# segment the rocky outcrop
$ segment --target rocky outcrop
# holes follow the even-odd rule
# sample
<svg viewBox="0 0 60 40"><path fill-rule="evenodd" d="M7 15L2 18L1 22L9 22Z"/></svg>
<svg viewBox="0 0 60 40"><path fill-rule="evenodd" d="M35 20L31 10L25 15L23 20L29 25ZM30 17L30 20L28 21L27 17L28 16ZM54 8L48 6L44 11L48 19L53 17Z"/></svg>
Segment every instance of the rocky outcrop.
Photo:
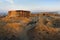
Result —
<svg viewBox="0 0 60 40"><path fill-rule="evenodd" d="M18 10L12 10L8 12L8 17L29 17L30 15L30 11Z"/></svg>

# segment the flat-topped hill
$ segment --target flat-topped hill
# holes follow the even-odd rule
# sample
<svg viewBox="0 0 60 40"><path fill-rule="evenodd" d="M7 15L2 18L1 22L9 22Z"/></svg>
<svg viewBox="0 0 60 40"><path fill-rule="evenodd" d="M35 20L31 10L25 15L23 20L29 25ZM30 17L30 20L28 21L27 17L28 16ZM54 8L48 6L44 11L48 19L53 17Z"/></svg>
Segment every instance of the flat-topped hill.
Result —
<svg viewBox="0 0 60 40"><path fill-rule="evenodd" d="M12 10L8 12L8 17L26 17L30 16L30 11L18 10Z"/></svg>

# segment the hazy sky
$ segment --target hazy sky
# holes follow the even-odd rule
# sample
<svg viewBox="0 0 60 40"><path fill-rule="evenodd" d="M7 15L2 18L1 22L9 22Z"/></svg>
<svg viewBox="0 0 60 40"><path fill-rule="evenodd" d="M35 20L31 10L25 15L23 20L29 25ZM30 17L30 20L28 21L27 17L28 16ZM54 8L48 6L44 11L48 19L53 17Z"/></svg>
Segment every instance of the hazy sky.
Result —
<svg viewBox="0 0 60 40"><path fill-rule="evenodd" d="M60 0L0 0L0 10L11 10L15 9L24 10L53 10L51 11L55 10L53 11L59 10L60 12Z"/></svg>

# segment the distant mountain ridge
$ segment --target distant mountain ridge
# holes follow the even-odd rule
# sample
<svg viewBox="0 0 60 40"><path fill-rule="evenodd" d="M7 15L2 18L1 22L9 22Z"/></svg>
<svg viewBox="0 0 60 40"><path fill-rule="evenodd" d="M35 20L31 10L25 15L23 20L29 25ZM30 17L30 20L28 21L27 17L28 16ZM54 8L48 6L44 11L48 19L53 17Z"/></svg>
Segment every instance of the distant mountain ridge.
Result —
<svg viewBox="0 0 60 40"><path fill-rule="evenodd" d="M32 10L32 13L36 13L45 12L56 12L60 14L60 11L56 11L44 10Z"/></svg>
<svg viewBox="0 0 60 40"><path fill-rule="evenodd" d="M0 17L6 16L8 12L5 10L0 10Z"/></svg>

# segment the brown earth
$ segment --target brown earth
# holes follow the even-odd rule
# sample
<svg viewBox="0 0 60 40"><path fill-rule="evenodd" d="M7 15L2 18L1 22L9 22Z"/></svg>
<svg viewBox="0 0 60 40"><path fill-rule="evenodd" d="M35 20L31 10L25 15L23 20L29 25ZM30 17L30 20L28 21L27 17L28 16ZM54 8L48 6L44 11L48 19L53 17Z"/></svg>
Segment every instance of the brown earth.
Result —
<svg viewBox="0 0 60 40"><path fill-rule="evenodd" d="M59 19L60 15L56 14L58 15L54 14L50 14L46 12L45 13L35 14L30 14L30 11L27 16L26 10L25 12L25 16L24 17L15 15L19 13L15 12L11 12L11 14L9 14L9 15L5 17L0 19L0 40L60 40L60 17ZM29 14L31 16L28 16ZM20 12L20 11L19 10L19 12ZM23 12L24 12L24 11L23 10ZM13 15L13 13L14 13L14 14Z"/></svg>
<svg viewBox="0 0 60 40"><path fill-rule="evenodd" d="M52 24L55 22L54 20L57 20L58 21L58 20L60 21L60 19L55 19L55 18L50 20L50 19L49 20L47 18L44 19L44 18L40 18L38 24L36 27L28 31L29 38L30 40L60 40L60 24L59 24L59 26L58 25L56 25L57 23L55 24L55 26ZM60 23L60 22L59 23Z"/></svg>

